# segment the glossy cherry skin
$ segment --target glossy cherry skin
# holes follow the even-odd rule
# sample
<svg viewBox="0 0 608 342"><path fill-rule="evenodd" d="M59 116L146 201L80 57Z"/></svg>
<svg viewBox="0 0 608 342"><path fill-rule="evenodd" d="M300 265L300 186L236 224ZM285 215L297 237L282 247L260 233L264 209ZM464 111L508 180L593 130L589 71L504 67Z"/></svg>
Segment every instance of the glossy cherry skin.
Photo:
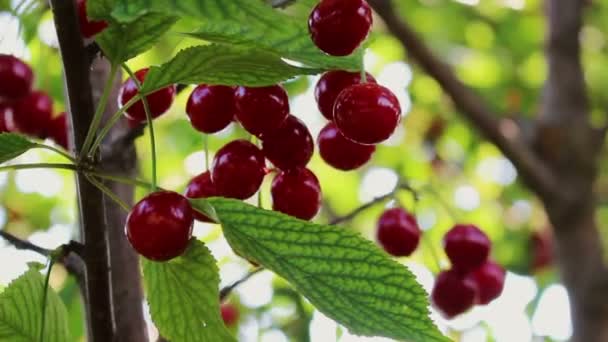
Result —
<svg viewBox="0 0 608 342"><path fill-rule="evenodd" d="M216 154L213 160L211 171L211 178L220 196L240 199L247 199L256 193L261 186L265 173L265 159L263 153L253 144L245 140L235 140L222 147Z"/></svg>
<svg viewBox="0 0 608 342"><path fill-rule="evenodd" d="M401 115L401 110L398 99L390 90L380 85L373 83L354 84L343 90L336 100L334 111L334 120L341 133L347 138L361 144L377 144L389 138L395 130L400 121Z"/></svg>
<svg viewBox="0 0 608 342"><path fill-rule="evenodd" d="M172 104L176 93L176 87L172 85L156 91L146 96L152 117L154 118L158 117L168 111ZM137 84L130 78L125 81L121 87L119 95L119 103L122 107L130 100L138 94ZM142 100L138 101L125 111L125 115L133 121L138 122L146 122L146 114ZM135 72L135 76L142 85L149 70L148 67Z"/></svg>
<svg viewBox="0 0 608 342"><path fill-rule="evenodd" d="M309 170L304 168L300 168L281 172L275 177L271 185L271 193L273 205L273 210L287 214L303 220L311 220L318 212L321 205L321 188L318 180L314 173Z"/></svg>
<svg viewBox="0 0 608 342"><path fill-rule="evenodd" d="M329 165L340 170L347 171L356 169L368 162L376 149L375 145L364 145L357 143L345 138L339 131L334 123L330 121L320 132L317 141L319 152L323 160Z"/></svg>
<svg viewBox="0 0 608 342"><path fill-rule="evenodd" d="M12 55L0 54L0 99L13 100L24 97L30 93L33 81L33 73L31 68L25 63L18 58Z"/></svg>
<svg viewBox="0 0 608 342"><path fill-rule="evenodd" d="M234 88L228 86L216 85L198 85L191 94L188 100L186 108L186 112L193 127L199 131L204 133L211 134L220 131L229 125L233 120L235 115L236 109L234 98Z"/></svg>
<svg viewBox="0 0 608 342"><path fill-rule="evenodd" d="M107 21L100 20L102 21L89 20L87 15L86 4L86 0L77 0L77 7L79 19L81 33L85 38L89 38L99 33L105 29L108 25Z"/></svg>
<svg viewBox="0 0 608 342"><path fill-rule="evenodd" d="M343 56L351 54L366 38L372 26L372 12L370 7L365 0L321 0L313 10L309 17L308 23L309 31L313 41L317 47L328 54L336 56Z"/></svg>
<svg viewBox="0 0 608 342"><path fill-rule="evenodd" d="M467 278L475 283L478 291L475 303L478 304L485 305L489 303L493 300L499 297L503 290L505 279L505 270L495 262L488 260L488 261L467 275Z"/></svg>
<svg viewBox="0 0 608 342"><path fill-rule="evenodd" d="M444 237L444 247L447 255L452 263L453 267L461 272L467 272L481 266L487 259L490 251L491 243L487 235L474 225L470 224L456 224Z"/></svg>
<svg viewBox="0 0 608 342"><path fill-rule="evenodd" d="M49 126L47 132L47 136L57 144L61 146L65 149L68 150L68 137L69 133L68 128L68 119L66 113L64 112L55 117L50 121Z"/></svg>
<svg viewBox="0 0 608 342"><path fill-rule="evenodd" d="M39 91L35 91L16 101L12 104L13 108L11 120L14 127L12 130L35 137L43 139L46 138L46 131L51 120L53 109L53 103L51 98L46 93Z"/></svg>
<svg viewBox="0 0 608 342"><path fill-rule="evenodd" d="M209 171L205 171L192 179L187 186L185 193L185 196L192 199L203 198L218 196L217 190L211 179L211 174ZM196 220L203 222L214 222L210 218L203 214L196 211L194 211L194 216Z"/></svg>
<svg viewBox="0 0 608 342"><path fill-rule="evenodd" d="M477 295L477 288L475 283L458 272L453 270L447 270L441 272L437 277L431 295L431 300L434 307L446 318L452 318L457 315L462 314L474 306Z"/></svg>
<svg viewBox="0 0 608 342"><path fill-rule="evenodd" d="M325 118L331 121L333 120L333 111L335 102L339 94L346 88L352 85L361 83L361 76L359 72L351 72L340 70L335 70L324 73L315 86L315 97L320 111ZM366 81L372 83L376 83L376 81L371 74L366 73Z"/></svg>
<svg viewBox="0 0 608 342"><path fill-rule="evenodd" d="M259 137L266 133L271 132L279 127L287 117L289 113L289 108L288 95L282 86L278 85L263 87L247 87L241 86L236 89L235 93L236 109L237 109L236 116L241 125L250 133Z"/></svg>
<svg viewBox="0 0 608 342"><path fill-rule="evenodd" d="M414 216L401 208L393 208L385 211L379 219L377 229L377 239L387 253L397 257L408 256L412 254L418 246L421 234L421 231Z"/></svg>
<svg viewBox="0 0 608 342"><path fill-rule="evenodd" d="M230 304L222 304L220 308L222 318L224 322L224 323L227 327L231 327L235 325L238 321L240 316L238 310L234 305Z"/></svg>
<svg viewBox="0 0 608 342"><path fill-rule="evenodd" d="M263 135L263 151L267 159L271 161L275 166L282 170L287 170L304 167L310 160L314 151L314 144L313 139L308 129L304 123L295 116L290 115L278 129Z"/></svg>
<svg viewBox="0 0 608 342"><path fill-rule="evenodd" d="M13 110L11 106L7 103L0 102L0 133L4 133L9 132L11 131L9 122L7 121L12 118L12 112Z"/></svg>
<svg viewBox="0 0 608 342"><path fill-rule="evenodd" d="M128 240L137 252L148 259L158 261L166 261L181 255L185 251L192 236L193 222L193 211L187 199L179 194L167 191L160 191L148 195L135 205L128 215L125 228Z"/></svg>

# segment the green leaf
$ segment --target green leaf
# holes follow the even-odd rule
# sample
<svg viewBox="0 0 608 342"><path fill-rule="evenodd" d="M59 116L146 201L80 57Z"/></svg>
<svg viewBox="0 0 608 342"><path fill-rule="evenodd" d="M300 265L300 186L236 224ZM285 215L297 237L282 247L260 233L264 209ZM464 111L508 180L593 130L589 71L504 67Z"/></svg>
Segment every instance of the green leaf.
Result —
<svg viewBox="0 0 608 342"><path fill-rule="evenodd" d="M187 251L182 256L167 262L161 262L143 261L144 275L144 281L147 292L147 297L152 317L162 336L173 342L189 341L204 342L213 342L236 341L225 326L220 315L219 292L219 277L216 262L204 244L199 241L192 241Z"/></svg>
<svg viewBox="0 0 608 342"><path fill-rule="evenodd" d="M24 153L30 149L36 146L36 143L31 142L25 137L21 135L12 133L0 133L0 164L8 161L15 158Z"/></svg>
<svg viewBox="0 0 608 342"><path fill-rule="evenodd" d="M226 238L237 253L275 272L290 282L322 312L345 326L355 334L371 336L382 336L400 340L428 342L449 340L440 333L429 317L427 294L407 268L392 259L371 242L356 233L340 227L315 224L296 219L280 213L260 209L237 200L218 198L210 198L205 201L212 205L223 227ZM199 201L193 201L193 205L203 211Z"/></svg>
<svg viewBox="0 0 608 342"><path fill-rule="evenodd" d="M42 322L42 303L44 287L44 280L39 270L44 266L38 264L31 264L29 270L10 284L0 295L0 341L9 342L25 342L38 341ZM53 290L49 288L45 313L45 342L63 342L68 341L67 311L63 303Z"/></svg>
<svg viewBox="0 0 608 342"><path fill-rule="evenodd" d="M335 57L326 55L315 46L310 38L306 20L297 20L285 13L276 10L261 1L245 0L182 0L178 1L170 0L116 0L116 5L112 15L113 19L123 22L132 22L141 15L152 12L182 16L192 17L200 20L202 27L191 36L213 42L224 43L248 46L275 53L282 57L288 58L313 68L358 70L360 66L361 50L353 55L346 57Z"/></svg>
<svg viewBox="0 0 608 342"><path fill-rule="evenodd" d="M87 12L87 17L94 19L107 19L110 17L113 10L115 6L116 0L87 0L86 6Z"/></svg>
<svg viewBox="0 0 608 342"><path fill-rule="evenodd" d="M214 44L210 45L193 47L181 51L170 61L158 67L151 67L143 85L142 93L148 93L173 83L194 84L206 83L211 84L257 86L265 86L289 79L298 75L320 73L318 69L301 68L293 66L285 62L279 57L273 54L258 50L245 49L237 47Z"/></svg>
<svg viewBox="0 0 608 342"><path fill-rule="evenodd" d="M137 21L130 24L112 24L100 34L96 37L96 41L100 46L105 54L112 62L117 64L128 60L151 48L162 36L163 34L171 28L178 18L161 14L152 13L141 17Z"/></svg>

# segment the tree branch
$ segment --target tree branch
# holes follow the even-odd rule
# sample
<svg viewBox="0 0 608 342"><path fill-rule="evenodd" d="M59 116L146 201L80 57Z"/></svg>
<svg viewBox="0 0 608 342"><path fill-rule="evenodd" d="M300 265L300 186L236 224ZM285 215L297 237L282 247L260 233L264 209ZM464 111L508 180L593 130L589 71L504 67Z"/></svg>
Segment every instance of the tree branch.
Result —
<svg viewBox="0 0 608 342"><path fill-rule="evenodd" d="M224 300L229 296L232 291L240 285L245 282L249 279L254 275L264 270L265 269L260 267L252 271L247 274L242 278L236 281L230 285L225 287L221 289L220 294L220 302Z"/></svg>
<svg viewBox="0 0 608 342"><path fill-rule="evenodd" d="M485 105L483 100L457 78L451 68L436 57L409 25L400 18L391 0L368 0L369 3L384 21L389 29L402 44L414 61L418 63L426 73L436 80L463 116L467 119L484 135L501 150L504 155L512 161L522 177L523 181L543 197L559 196L556 178L548 168L525 142L517 127L512 121L502 120Z"/></svg>

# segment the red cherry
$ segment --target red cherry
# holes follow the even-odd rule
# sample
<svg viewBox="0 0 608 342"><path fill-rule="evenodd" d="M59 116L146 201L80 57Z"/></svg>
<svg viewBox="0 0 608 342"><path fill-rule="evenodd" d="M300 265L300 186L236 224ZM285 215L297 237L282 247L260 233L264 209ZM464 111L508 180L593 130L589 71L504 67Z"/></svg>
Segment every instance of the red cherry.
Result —
<svg viewBox="0 0 608 342"><path fill-rule="evenodd" d="M215 185L218 192L221 196L240 199L247 199L257 192L261 185L265 174L265 161L263 153L253 144L245 140L235 140L222 147L216 154L213 161L211 169L211 175L212 181Z"/></svg>
<svg viewBox="0 0 608 342"><path fill-rule="evenodd" d="M50 122L52 117L53 107L52 99L45 93L40 91L35 91L13 103L13 110L9 120L14 126L14 131L40 138L42 139L46 137L46 131Z"/></svg>
<svg viewBox="0 0 608 342"><path fill-rule="evenodd" d="M235 98L237 111L236 116L241 125L250 133L259 137L280 127L289 114L289 107L288 96L284 88L278 85L263 87L245 87L241 86L236 89Z"/></svg>
<svg viewBox="0 0 608 342"><path fill-rule="evenodd" d="M192 179L187 186L185 194L186 197L195 199L200 198L205 198L209 197L218 196L217 190L211 179L211 173L208 171L206 171ZM194 210L194 215L195 219L204 222L214 222L209 217Z"/></svg>
<svg viewBox="0 0 608 342"><path fill-rule="evenodd" d="M551 265L553 261L552 238L550 232L546 230L541 232L535 231L531 236L530 241L532 260L531 267L533 271L536 271L542 269Z"/></svg>
<svg viewBox="0 0 608 342"><path fill-rule="evenodd" d="M146 96L152 117L154 118L158 117L168 111L173 102L176 91L176 87L172 85L156 91ZM129 77L123 84L120 90L119 97L119 102L122 107L130 100L138 94L137 84ZM146 122L146 116L143 102L140 100L135 103L125 112L125 116L137 122ZM149 70L148 67L135 72L135 76L142 85Z"/></svg>
<svg viewBox="0 0 608 342"><path fill-rule="evenodd" d="M68 128L68 119L65 111L51 120L48 127L47 134L50 139L67 150L68 148L68 137L69 133Z"/></svg>
<svg viewBox="0 0 608 342"><path fill-rule="evenodd" d="M378 222L377 235L377 239L383 247L385 251L394 256L409 256L414 252L418 245L421 233L420 229L414 216L401 208L393 208L385 211L381 216Z"/></svg>
<svg viewBox="0 0 608 342"><path fill-rule="evenodd" d="M436 281L432 290L431 296L432 304L441 314L447 318L452 318L457 315L461 314L470 309L474 304L477 293L476 283L464 277L459 273L453 270L447 270L441 272L437 277Z"/></svg>
<svg viewBox="0 0 608 342"><path fill-rule="evenodd" d="M470 224L456 224L444 237L444 248L454 268L462 272L467 272L480 266L486 261L489 254L491 243L487 235L474 225Z"/></svg>
<svg viewBox="0 0 608 342"><path fill-rule="evenodd" d="M0 54L0 98L5 98L9 100L13 100L24 97L30 93L33 81L33 73L31 68L25 63L12 55Z"/></svg>
<svg viewBox="0 0 608 342"><path fill-rule="evenodd" d="M226 326L230 327L235 325L238 321L240 316L238 310L234 305L230 304L222 304L220 308L222 318Z"/></svg>
<svg viewBox="0 0 608 342"><path fill-rule="evenodd" d="M277 167L282 170L286 170L303 167L309 162L313 154L314 148L314 143L311 135L305 124L295 116L290 115L279 128L263 136L263 150L266 157Z"/></svg>
<svg viewBox="0 0 608 342"><path fill-rule="evenodd" d="M163 191L153 193L144 198L133 207L127 218L125 230L129 241L134 249L143 256L149 259L157 261L166 261L181 255L186 249L192 235L193 221L193 211L187 199L174 192Z"/></svg>
<svg viewBox="0 0 608 342"><path fill-rule="evenodd" d="M304 220L311 220L318 212L321 205L321 190L319 182L314 173L309 170L303 168L280 172L274 179L271 186L271 194L273 202L273 210L281 212L298 218Z"/></svg>
<svg viewBox="0 0 608 342"><path fill-rule="evenodd" d="M320 111L324 117L331 121L333 120L333 111L335 102L339 94L346 88L352 85L361 83L361 76L359 72L351 72L339 70L333 70L325 73L319 80L315 88L315 97ZM372 83L376 83L376 81L371 74L366 73L366 81Z"/></svg>
<svg viewBox="0 0 608 342"><path fill-rule="evenodd" d="M323 0L313 9L308 21L309 31L313 41L318 48L331 55L338 56L343 56L351 54L366 38L372 26L372 12L370 7L365 0Z"/></svg>
<svg viewBox="0 0 608 342"><path fill-rule="evenodd" d="M12 131L10 126L11 126L7 120L12 119L12 112L13 110L11 106L7 103L0 102L0 133L4 133Z"/></svg>
<svg viewBox="0 0 608 342"><path fill-rule="evenodd" d="M342 91L336 100L334 111L334 120L339 130L346 138L362 144L377 144L389 138L396 128L399 123L401 114L401 110L398 99L390 90L380 85L372 83L354 84Z"/></svg>
<svg viewBox="0 0 608 342"><path fill-rule="evenodd" d="M217 85L199 85L192 92L187 102L186 111L194 128L201 132L210 134L220 131L229 125L234 118L236 109L234 99L234 90L232 87Z"/></svg>
<svg viewBox="0 0 608 342"><path fill-rule="evenodd" d="M374 145L362 145L347 139L341 134L334 123L330 122L320 131L317 142L320 154L324 161L331 166L337 169L347 171L357 169L369 161L376 148Z"/></svg>
<svg viewBox="0 0 608 342"><path fill-rule="evenodd" d="M488 261L466 276L475 283L478 290L476 300L476 304L480 304L485 305L500 296L504 288L505 276L505 270L499 265L492 261Z"/></svg>
<svg viewBox="0 0 608 342"><path fill-rule="evenodd" d="M86 7L86 0L77 0L77 7L79 19L81 33L85 38L89 38L101 32L108 26L107 22L102 20L98 21L91 21L88 19Z"/></svg>

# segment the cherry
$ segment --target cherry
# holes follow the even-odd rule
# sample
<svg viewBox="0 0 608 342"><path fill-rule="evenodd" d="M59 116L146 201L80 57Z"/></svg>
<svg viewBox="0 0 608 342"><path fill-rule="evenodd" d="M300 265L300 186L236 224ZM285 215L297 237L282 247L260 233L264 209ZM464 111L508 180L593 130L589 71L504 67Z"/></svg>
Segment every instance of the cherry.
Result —
<svg viewBox="0 0 608 342"><path fill-rule="evenodd" d="M309 18L308 23L309 31L313 41L318 48L331 55L338 56L343 56L351 54L366 38L372 26L372 12L370 7L365 0L322 0L313 10Z"/></svg>
<svg viewBox="0 0 608 342"><path fill-rule="evenodd" d="M396 128L400 120L401 109L397 98L390 90L380 85L372 83L363 83L353 85L343 90L336 100L334 111L334 120L341 133L347 138L362 144L374 144L379 143L389 138Z"/></svg>
<svg viewBox="0 0 608 342"><path fill-rule="evenodd" d="M414 216L401 208L393 208L385 211L381 216L378 222L377 235L377 239L383 247L385 251L394 256L409 256L414 252L418 245L421 233L420 229Z"/></svg>
<svg viewBox="0 0 608 342"><path fill-rule="evenodd" d="M275 177L271 185L271 194L273 202L273 210L287 214L303 220L311 220L318 212L321 205L321 190L319 182L314 173L305 168L300 168L281 172Z"/></svg>
<svg viewBox="0 0 608 342"><path fill-rule="evenodd" d="M492 261L488 261L481 266L467 275L467 278L476 283L478 291L476 299L476 304L480 304L485 305L500 296L504 287L505 277L505 270L499 265Z"/></svg>
<svg viewBox="0 0 608 342"><path fill-rule="evenodd" d="M347 139L341 134L334 123L330 122L320 131L317 142L320 154L324 161L331 166L337 169L347 171L357 169L369 161L376 148L374 145L362 145Z"/></svg>
<svg viewBox="0 0 608 342"><path fill-rule="evenodd" d="M263 136L263 151L266 157L277 167L282 170L304 167L310 160L313 154L314 148L313 138L305 124L295 116L290 115L278 129L268 133Z"/></svg>
<svg viewBox="0 0 608 342"><path fill-rule="evenodd" d="M10 115L12 118L12 107L7 103L0 102L0 133L4 133L9 132L11 131L10 126L8 121Z"/></svg>
<svg viewBox="0 0 608 342"><path fill-rule="evenodd" d="M4 98L12 100L24 97L30 93L33 81L33 73L31 68L25 63L18 58L12 55L0 54L0 98Z"/></svg>
<svg viewBox="0 0 608 342"><path fill-rule="evenodd" d="M125 230L129 241L133 247L138 253L151 260L160 261L166 261L181 255L186 249L192 235L193 221L193 211L187 199L179 194L167 191L160 191L148 195L135 205L127 217Z"/></svg>
<svg viewBox="0 0 608 342"><path fill-rule="evenodd" d="M278 85L263 87L247 87L241 86L236 89L235 98L237 111L236 116L241 125L250 133L259 137L280 127L289 114L289 108L288 95L282 86Z"/></svg>
<svg viewBox="0 0 608 342"><path fill-rule="evenodd" d="M14 126L11 130L30 135L35 137L42 138L46 138L46 130L52 118L53 106L52 100L46 93L39 91L35 91L13 103L13 110L9 120Z"/></svg>
<svg viewBox="0 0 608 342"><path fill-rule="evenodd" d="M229 125L235 115L234 89L228 86L214 85L198 85L192 92L187 102L186 111L194 128L201 132L210 134L220 131Z"/></svg>
<svg viewBox="0 0 608 342"><path fill-rule="evenodd" d="M335 102L341 91L350 86L356 84L361 83L361 76L359 72L351 72L339 70L335 70L324 73L315 86L315 97L320 111L324 117L331 121L333 120L333 111ZM371 74L366 73L366 78L367 82L376 83L376 81Z"/></svg>
<svg viewBox="0 0 608 342"><path fill-rule="evenodd" d="M447 270L441 272L437 277L436 281L432 290L431 296L432 304L441 314L447 318L452 318L457 315L461 314L470 309L474 304L477 294L477 288L475 283L454 270Z"/></svg>
<svg viewBox="0 0 608 342"><path fill-rule="evenodd" d="M235 325L238 321L240 315L238 310L234 305L230 304L222 304L220 308L222 318L226 326L230 327Z"/></svg>
<svg viewBox="0 0 608 342"><path fill-rule="evenodd" d="M217 190L211 179L211 174L208 170L195 177L191 180L187 186L185 194L187 198L204 198L211 197L219 195L218 194ZM194 215L195 219L204 222L214 222L209 217L194 210Z"/></svg>
<svg viewBox="0 0 608 342"><path fill-rule="evenodd" d="M444 237L444 248L454 268L462 272L467 272L480 266L486 261L489 254L491 243L486 234L474 225L470 224L456 224Z"/></svg>
<svg viewBox="0 0 608 342"><path fill-rule="evenodd" d="M215 185L219 195L232 198L243 199L247 199L257 192L261 185L265 174L265 161L263 153L253 144L245 140L235 140L222 147L216 154L213 161L211 169L211 177L212 181Z"/></svg>
<svg viewBox="0 0 608 342"><path fill-rule="evenodd" d="M86 7L86 0L77 0L77 7L79 19L81 33L85 38L89 38L99 33L109 26L107 22L102 20L98 21L88 19Z"/></svg>
<svg viewBox="0 0 608 342"><path fill-rule="evenodd" d="M150 109L151 115L154 118L158 117L168 111L173 102L176 91L176 87L172 85L156 91L146 96L147 101ZM119 97L119 102L121 106L123 106L139 93L137 86L133 80L129 77L123 84L120 90ZM125 115L134 121L139 122L146 122L146 115L143 102L139 100L126 110ZM135 72L135 76L142 85L149 70L148 67Z"/></svg>
<svg viewBox="0 0 608 342"><path fill-rule="evenodd" d="M47 134L50 139L67 150L68 148L68 134L69 136L68 127L68 119L65 111L51 120L48 127Z"/></svg>
<svg viewBox="0 0 608 342"><path fill-rule="evenodd" d="M552 239L549 231L542 231L540 232L536 231L532 233L530 238L531 256L531 267L533 271L536 271L542 269L551 265L553 261L552 244Z"/></svg>

